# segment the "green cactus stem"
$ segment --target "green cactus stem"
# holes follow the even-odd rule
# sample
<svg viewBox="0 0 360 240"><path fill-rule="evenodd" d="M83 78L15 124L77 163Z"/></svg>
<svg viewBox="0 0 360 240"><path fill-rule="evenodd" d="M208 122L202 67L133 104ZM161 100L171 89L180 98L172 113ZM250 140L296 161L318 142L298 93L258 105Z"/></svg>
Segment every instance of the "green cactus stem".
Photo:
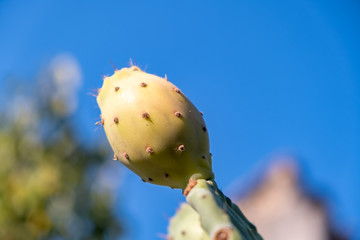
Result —
<svg viewBox="0 0 360 240"><path fill-rule="evenodd" d="M222 193L216 185L215 181L211 180L207 181L202 179L196 180L190 179L188 186L184 191L186 199L195 212L182 208L170 222L169 229L169 239L173 240L180 239L204 239L202 238L186 238L182 235L179 235L179 231L183 231L184 223L180 223L180 220L185 221L193 222L194 226L200 226L194 222L195 217L194 214L198 215L197 219L199 220L201 228L196 231L192 230L191 232L199 232L204 231L205 233L197 235L202 237L208 235L209 239L220 240L262 240L261 236L259 235L255 226L249 222L237 206L231 202L231 200Z"/></svg>

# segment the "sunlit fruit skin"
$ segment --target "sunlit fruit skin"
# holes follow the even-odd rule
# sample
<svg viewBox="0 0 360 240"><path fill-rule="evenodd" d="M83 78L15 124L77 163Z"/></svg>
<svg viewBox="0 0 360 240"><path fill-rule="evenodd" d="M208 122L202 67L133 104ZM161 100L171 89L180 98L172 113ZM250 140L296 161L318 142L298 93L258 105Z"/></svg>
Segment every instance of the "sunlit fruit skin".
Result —
<svg viewBox="0 0 360 240"><path fill-rule="evenodd" d="M120 161L139 176L144 181L155 184L184 189L190 178L197 179L213 179L211 155L209 151L209 139L207 129L201 113L196 108L177 87L166 79L141 71L138 67L134 66L115 71L112 76L104 78L103 85L97 97L97 101L101 111L101 123L104 127L107 138L114 152L114 159Z"/></svg>

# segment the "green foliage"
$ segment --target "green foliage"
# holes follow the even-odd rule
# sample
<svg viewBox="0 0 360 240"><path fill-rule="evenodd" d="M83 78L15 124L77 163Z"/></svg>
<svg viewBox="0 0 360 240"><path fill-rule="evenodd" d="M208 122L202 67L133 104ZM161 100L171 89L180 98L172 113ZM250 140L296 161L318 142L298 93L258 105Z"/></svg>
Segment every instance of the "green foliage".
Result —
<svg viewBox="0 0 360 240"><path fill-rule="evenodd" d="M15 240L50 239L113 239L119 236L123 230L119 221L115 216L112 207L114 199L113 192L110 188L99 188L97 181L102 170L106 172L107 164L112 162L104 159L108 157L103 146L99 144L95 147L81 144L76 136L77 133L70 120L68 108L69 104L67 95L53 97L56 89L51 72L47 70L39 79L33 89L28 85L16 85L28 90L20 93L16 91L9 91L6 95L6 103L0 113L0 157L1 161L0 174L0 239Z"/></svg>

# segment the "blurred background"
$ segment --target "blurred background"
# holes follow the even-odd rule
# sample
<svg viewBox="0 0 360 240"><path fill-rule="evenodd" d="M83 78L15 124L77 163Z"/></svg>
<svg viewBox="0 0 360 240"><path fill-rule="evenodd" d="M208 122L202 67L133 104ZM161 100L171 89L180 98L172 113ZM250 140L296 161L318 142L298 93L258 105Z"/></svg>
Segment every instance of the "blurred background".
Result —
<svg viewBox="0 0 360 240"><path fill-rule="evenodd" d="M113 66L118 69L129 66L129 61L150 73L166 76L187 95L203 114L209 130L214 170L218 186L237 203L266 239L360 239L360 57L360 4L357 0L341 1L304 0L286 1L144 1L102 1L36 0L32 1L2 0L0 6L0 239L20 240L25 239L158 239L166 237L168 220L184 199L180 191L144 183L117 161L112 161L112 152L101 127L95 126L100 114L94 95L102 85L102 78L113 73Z"/></svg>

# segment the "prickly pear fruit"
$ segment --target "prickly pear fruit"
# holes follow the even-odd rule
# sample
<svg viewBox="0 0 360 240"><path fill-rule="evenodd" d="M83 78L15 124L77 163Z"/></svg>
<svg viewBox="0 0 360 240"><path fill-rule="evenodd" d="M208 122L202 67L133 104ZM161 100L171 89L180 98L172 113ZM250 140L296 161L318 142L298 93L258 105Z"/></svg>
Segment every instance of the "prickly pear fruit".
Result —
<svg viewBox="0 0 360 240"><path fill-rule="evenodd" d="M213 179L211 154L209 152L209 140L206 126L201 114L196 108L177 87L165 79L142 71L135 66L118 70L110 77L106 77L97 97L97 101L101 111L102 123L109 142L115 154L114 159L119 160L131 170L141 177L143 181L155 184L184 189L190 178L197 179Z"/></svg>

